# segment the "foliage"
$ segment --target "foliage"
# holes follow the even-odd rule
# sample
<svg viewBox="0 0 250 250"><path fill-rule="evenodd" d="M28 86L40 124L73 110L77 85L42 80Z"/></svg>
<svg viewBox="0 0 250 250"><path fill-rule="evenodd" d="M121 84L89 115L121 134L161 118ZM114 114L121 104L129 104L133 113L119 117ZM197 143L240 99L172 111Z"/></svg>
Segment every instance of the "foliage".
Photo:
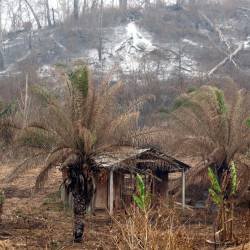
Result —
<svg viewBox="0 0 250 250"><path fill-rule="evenodd" d="M14 113L15 113L16 109L16 103L13 102L13 103L8 104L4 105L3 102L0 106L0 119L2 119L8 117Z"/></svg>
<svg viewBox="0 0 250 250"><path fill-rule="evenodd" d="M0 205L2 205L4 203L5 199L4 191L0 190Z"/></svg>
<svg viewBox="0 0 250 250"><path fill-rule="evenodd" d="M133 195L133 199L136 204L141 210L145 211L149 206L149 195L146 191L144 182L141 175L137 174L136 177L136 184L138 192L138 195Z"/></svg>
<svg viewBox="0 0 250 250"><path fill-rule="evenodd" d="M207 86L205 85L193 92L185 94L181 97L182 103L169 115L167 128L165 137L161 137L161 144L174 154L177 155L197 157L203 160L199 163L197 168L193 168L188 174L187 179L187 184L198 184L204 181L204 177L207 176L207 167L211 166L223 172L229 169L229 165L232 160L237 161L239 175L241 179L241 193L245 192L249 176L246 172L244 160L241 156L247 149L250 142L249 124L250 97L250 93L243 89L238 89L236 85L229 83L225 89L223 90L213 86Z"/></svg>
<svg viewBox="0 0 250 250"><path fill-rule="evenodd" d="M237 170L236 165L233 161L231 164L231 169L230 167L231 173L230 171L231 175L231 195L235 195L237 190Z"/></svg>
<svg viewBox="0 0 250 250"><path fill-rule="evenodd" d="M225 199L227 190L224 187L220 186L224 184L220 184L217 176L210 166L208 169L208 174L211 186L211 188L209 188L209 193L213 201L216 205L220 206L224 199ZM231 162L230 167L230 195L235 195L237 190L237 171L236 164L233 162ZM231 197L227 197L227 199L229 198ZM226 176L223 177L226 178Z"/></svg>
<svg viewBox="0 0 250 250"><path fill-rule="evenodd" d="M89 73L87 68L86 66L82 68L80 68L74 71L69 74L69 79L71 82L73 87L80 91L83 96L86 97L88 93L89 81Z"/></svg>
<svg viewBox="0 0 250 250"><path fill-rule="evenodd" d="M33 122L29 123L19 135L16 141L22 146L33 148L40 150L36 155L36 160L43 159L47 155L46 160L36 182L36 188L42 188L47 179L49 171L58 164L66 165L67 164L73 164L72 161L80 165L84 163L84 166L91 166L92 158L96 153L110 146L128 144L132 142L132 136L139 138L147 134L137 135L139 115L144 103L152 97L144 96L132 101L125 105L121 105L118 99L124 88L124 84L119 82L115 84L111 84L108 77L102 82L95 86L90 78L90 73L86 66L79 66L66 78L67 86L63 93L63 100L61 100L61 96L57 96L51 91L38 86L32 87L32 100L36 103L36 107L40 112L33 115ZM17 178L20 173L33 166L31 157L18 166L6 179L10 180ZM133 138L133 143L137 140Z"/></svg>
<svg viewBox="0 0 250 250"><path fill-rule="evenodd" d="M209 188L209 193L214 203L219 206L223 200L221 188L218 180L217 177L211 168L209 166L208 170L208 174L211 185L211 188Z"/></svg>
<svg viewBox="0 0 250 250"><path fill-rule="evenodd" d="M218 180L217 177L211 168L209 166L208 171L208 176L209 176L212 187L216 193L221 193L221 188Z"/></svg>
<svg viewBox="0 0 250 250"><path fill-rule="evenodd" d="M41 129L36 128L36 129L33 128L29 128L20 133L20 134L17 139L18 146L19 145L23 147L31 147L39 149L43 149L47 150L52 149L55 143L54 139L48 132L46 136L46 132Z"/></svg>
<svg viewBox="0 0 250 250"><path fill-rule="evenodd" d="M216 96L216 97L218 105L218 114L222 115L225 114L226 114L227 110L226 104L225 102L224 93L220 90L215 89L217 90L215 90Z"/></svg>
<svg viewBox="0 0 250 250"><path fill-rule="evenodd" d="M15 102L10 103L6 103L0 102L0 138L3 142L3 145L9 145L12 143L14 136L16 125L13 119L13 118L15 115L17 108L17 106Z"/></svg>
<svg viewBox="0 0 250 250"><path fill-rule="evenodd" d="M249 119L248 117L247 122L248 127L250 127L250 117Z"/></svg>
<svg viewBox="0 0 250 250"><path fill-rule="evenodd" d="M218 178L212 169L210 167L208 170L209 179L211 184L211 188L209 188L209 193L212 200L219 208L217 219L217 224L219 236L221 242L233 242L235 239L233 235L234 206L234 202L233 197L236 193L237 189L237 171L235 163L231 161L230 168L230 173L228 171L224 173L223 180L221 184L219 184ZM229 179L229 173L231 174ZM230 186L230 191L228 190Z"/></svg>

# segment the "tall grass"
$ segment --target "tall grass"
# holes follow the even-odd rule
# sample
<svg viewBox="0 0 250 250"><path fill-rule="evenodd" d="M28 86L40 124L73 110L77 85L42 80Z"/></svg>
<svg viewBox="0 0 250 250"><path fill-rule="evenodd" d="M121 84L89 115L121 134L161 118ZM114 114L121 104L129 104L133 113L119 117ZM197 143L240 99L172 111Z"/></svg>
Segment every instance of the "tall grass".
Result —
<svg viewBox="0 0 250 250"><path fill-rule="evenodd" d="M112 239L114 243L115 248L123 250L141 250L139 249L148 250L184 250L193 249L192 238L188 234L184 227L179 220L178 213L173 209L169 209L160 205L158 208L151 208L144 212L138 208L134 208L127 211L127 214L118 218L113 218L114 222L114 229L116 232L112 235Z"/></svg>
<svg viewBox="0 0 250 250"><path fill-rule="evenodd" d="M10 241L6 240L4 241L0 240L0 249L3 250L14 250L13 246L11 245Z"/></svg>

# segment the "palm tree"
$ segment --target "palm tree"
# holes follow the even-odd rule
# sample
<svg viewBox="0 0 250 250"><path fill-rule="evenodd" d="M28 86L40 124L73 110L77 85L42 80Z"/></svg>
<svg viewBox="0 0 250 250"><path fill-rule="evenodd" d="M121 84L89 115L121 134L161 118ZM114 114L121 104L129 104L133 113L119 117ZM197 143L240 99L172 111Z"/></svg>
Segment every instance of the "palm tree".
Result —
<svg viewBox="0 0 250 250"><path fill-rule="evenodd" d="M86 209L90 202L94 192L92 159L94 155L109 146L113 145L130 143L133 131L137 131L139 114L144 102L152 97L144 96L131 102L125 106L119 103L117 98L125 86L121 83L117 83L112 85L108 79L96 87L92 82L87 67L81 66L68 75L67 88L62 97L56 97L47 90L40 87L33 87L33 101L40 115L24 129L17 139L20 145L31 148L36 149L36 154L25 160L9 175L8 180L12 180L21 174L34 164L34 160L42 160L46 155L46 161L36 181L35 188L38 189L43 187L48 177L49 171L56 165L61 164L65 186L72 192L73 198L74 226L74 241L81 241L84 229L83 218Z"/></svg>
<svg viewBox="0 0 250 250"><path fill-rule="evenodd" d="M171 146L174 152L183 156L199 157L201 160L197 167L191 170L189 174L190 178L189 183L204 183L204 178L207 174L207 167L211 166L218 176L219 181L221 181L225 172L229 171L230 162L236 161L238 168L241 189L243 194L248 185L249 177L249 168L247 167L245 154L248 150L250 143L250 132L247 125L249 120L250 110L250 93L243 89L239 89L233 84L229 84L224 91L216 87L210 86L203 86L199 89L190 93L182 95L177 101L174 109L168 121L168 141L174 141Z"/></svg>

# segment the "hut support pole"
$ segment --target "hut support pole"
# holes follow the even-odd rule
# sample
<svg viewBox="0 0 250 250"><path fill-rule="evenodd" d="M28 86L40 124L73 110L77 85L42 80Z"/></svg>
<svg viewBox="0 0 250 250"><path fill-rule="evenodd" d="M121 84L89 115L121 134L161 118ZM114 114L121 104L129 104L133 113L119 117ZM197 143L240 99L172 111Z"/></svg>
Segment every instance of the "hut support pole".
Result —
<svg viewBox="0 0 250 250"><path fill-rule="evenodd" d="M182 175L182 207L184 210L185 206L185 171L183 168Z"/></svg>
<svg viewBox="0 0 250 250"><path fill-rule="evenodd" d="M113 186L114 188L113 181L114 183L113 178L113 169L110 170L109 183L109 211L112 216L113 212L113 207L114 193Z"/></svg>

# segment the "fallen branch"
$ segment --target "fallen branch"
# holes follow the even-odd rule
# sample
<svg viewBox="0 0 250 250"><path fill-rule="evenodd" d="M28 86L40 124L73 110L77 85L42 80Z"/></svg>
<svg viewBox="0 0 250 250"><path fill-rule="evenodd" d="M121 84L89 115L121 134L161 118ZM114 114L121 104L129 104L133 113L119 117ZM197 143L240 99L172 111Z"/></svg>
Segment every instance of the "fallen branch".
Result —
<svg viewBox="0 0 250 250"><path fill-rule="evenodd" d="M199 12L200 16L208 23L212 31L216 32L221 43L225 44L226 47L228 52L232 51L231 50L231 48L230 44L225 37L222 32L220 28L221 27L219 27L211 21L211 19L204 14L205 13ZM231 56L230 60L234 65L237 69L238 67L238 66L236 62L234 61L232 57ZM228 55L229 54L223 51L216 45L212 42L217 49L226 55ZM209 39L210 41L212 40L210 39Z"/></svg>
<svg viewBox="0 0 250 250"><path fill-rule="evenodd" d="M215 73L218 69L227 63L227 61L231 61L233 60L233 56L234 58L240 51L244 49L244 42L242 42L233 52L226 57L219 63L208 72L208 76L210 76Z"/></svg>

